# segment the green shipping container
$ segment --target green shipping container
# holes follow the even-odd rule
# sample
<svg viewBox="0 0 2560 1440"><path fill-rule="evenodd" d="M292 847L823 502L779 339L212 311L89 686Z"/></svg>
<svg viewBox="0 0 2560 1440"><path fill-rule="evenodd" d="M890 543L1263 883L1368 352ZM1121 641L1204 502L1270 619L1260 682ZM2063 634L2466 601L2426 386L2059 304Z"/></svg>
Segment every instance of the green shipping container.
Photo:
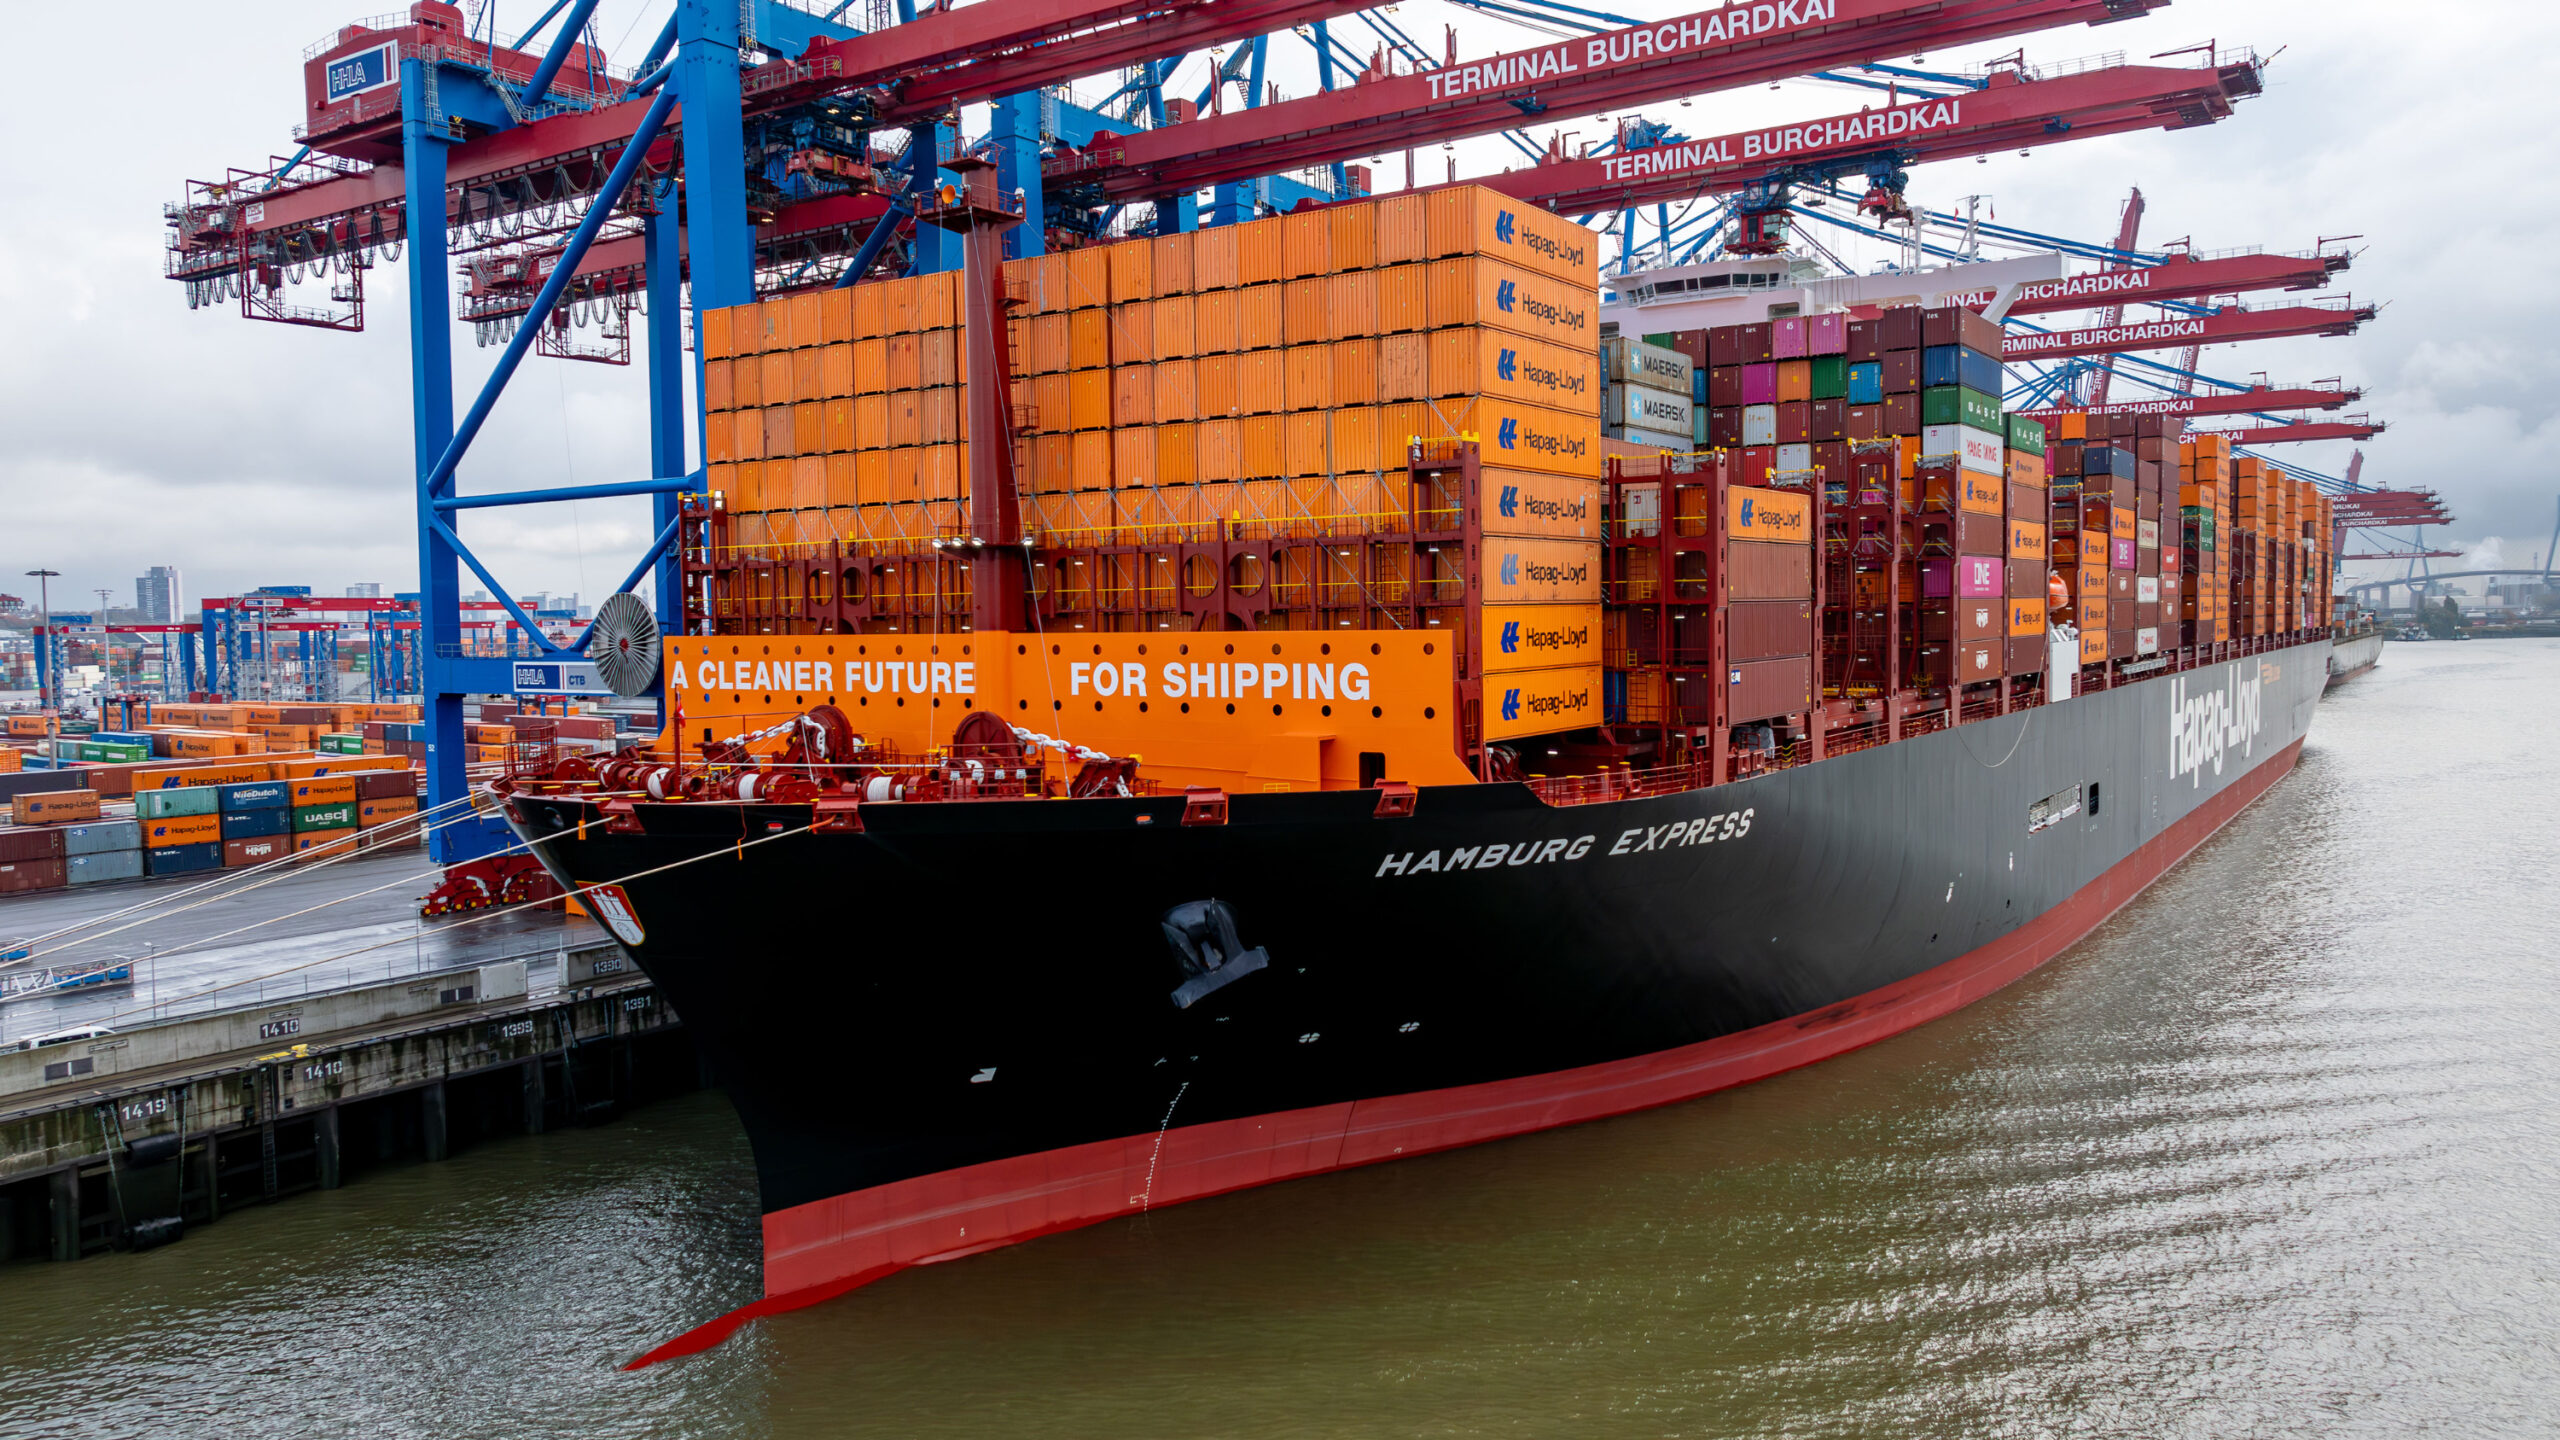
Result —
<svg viewBox="0 0 2560 1440"><path fill-rule="evenodd" d="M220 795L213 786L197 785L157 789L137 790L135 797L137 817L145 820L216 814Z"/></svg>
<svg viewBox="0 0 2560 1440"><path fill-rule="evenodd" d="M1922 391L1922 424L1927 425L1957 424L2000 433L2002 417L1997 398L1969 388L1953 386L1931 387Z"/></svg>
<svg viewBox="0 0 2560 1440"><path fill-rule="evenodd" d="M296 832L350 828L357 824L357 805L351 801L337 804L295 807L292 813L292 829Z"/></svg>
<svg viewBox="0 0 2560 1440"><path fill-rule="evenodd" d="M1845 355L1824 355L1810 358L1810 396L1814 399L1846 398L1848 360Z"/></svg>
<svg viewBox="0 0 2560 1440"><path fill-rule="evenodd" d="M85 741L80 744L79 759L93 763L131 763L152 759L148 744Z"/></svg>
<svg viewBox="0 0 2560 1440"><path fill-rule="evenodd" d="M2007 444L2009 448L2041 456L2045 454L2046 437L2043 423L2018 412L2010 412L2006 418Z"/></svg>

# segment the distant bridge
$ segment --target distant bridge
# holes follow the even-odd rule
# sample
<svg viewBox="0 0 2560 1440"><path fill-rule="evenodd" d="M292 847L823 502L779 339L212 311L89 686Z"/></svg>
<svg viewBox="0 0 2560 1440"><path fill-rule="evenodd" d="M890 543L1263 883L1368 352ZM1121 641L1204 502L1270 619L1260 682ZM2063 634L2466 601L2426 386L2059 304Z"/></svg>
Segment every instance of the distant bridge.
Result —
<svg viewBox="0 0 2560 1440"><path fill-rule="evenodd" d="M2509 567L2503 568L2415 575L2391 579L2367 581L2344 587L2346 593L2353 594L2407 587L2413 589L2431 586L2438 582L2462 579L2508 576L2541 580L2547 584L2560 585L2560 573L2548 568Z"/></svg>

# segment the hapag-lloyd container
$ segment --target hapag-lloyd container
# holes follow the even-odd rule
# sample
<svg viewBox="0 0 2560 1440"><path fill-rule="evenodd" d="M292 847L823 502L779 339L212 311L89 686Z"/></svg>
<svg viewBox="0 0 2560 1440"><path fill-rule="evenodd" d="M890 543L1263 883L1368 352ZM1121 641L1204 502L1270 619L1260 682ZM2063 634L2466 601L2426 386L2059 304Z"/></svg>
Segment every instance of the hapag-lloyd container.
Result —
<svg viewBox="0 0 2560 1440"><path fill-rule="evenodd" d="M1567 410L1589 407L1599 387L1600 360L1592 350L1546 344L1478 326L1431 331L1428 346L1430 391L1435 396L1489 395ZM1681 415L1677 425L1662 425L1650 419L1626 422L1686 432L1688 402L1685 393L1676 397Z"/></svg>
<svg viewBox="0 0 2560 1440"><path fill-rule="evenodd" d="M1591 230L1512 197L1481 186L1458 186L1427 194L1426 247L1430 255L1483 254L1589 288L1597 284L1597 237Z"/></svg>
<svg viewBox="0 0 2560 1440"><path fill-rule="evenodd" d="M1495 327L1554 344L1597 350L1599 317L1590 283L1578 285L1485 255L1452 257L1381 273L1380 328L1391 331L1474 324ZM1409 270L1420 285L1424 304L1416 323L1403 323L1402 277Z"/></svg>
<svg viewBox="0 0 2560 1440"><path fill-rule="evenodd" d="M1538 604L1500 605L1489 602L1481 610L1482 619L1478 653L1485 673L1576 666L1598 667L1602 662L1600 609L1590 604Z"/></svg>
<svg viewBox="0 0 2560 1440"><path fill-rule="evenodd" d="M1510 672L1486 679L1481 723L1485 737L1493 740L1572 729L1600 722L1604 672L1599 665Z"/></svg>
<svg viewBox="0 0 2560 1440"><path fill-rule="evenodd" d="M1479 590L1484 604L1559 603L1597 605L1601 595L1600 542L1514 537L1488 537L1482 547L1479 568Z"/></svg>
<svg viewBox="0 0 2560 1440"><path fill-rule="evenodd" d="M1535 472L1481 467L1478 472L1480 491L1476 504L1485 534L1554 539L1596 540L1600 537L1601 481L1585 477L1548 475Z"/></svg>

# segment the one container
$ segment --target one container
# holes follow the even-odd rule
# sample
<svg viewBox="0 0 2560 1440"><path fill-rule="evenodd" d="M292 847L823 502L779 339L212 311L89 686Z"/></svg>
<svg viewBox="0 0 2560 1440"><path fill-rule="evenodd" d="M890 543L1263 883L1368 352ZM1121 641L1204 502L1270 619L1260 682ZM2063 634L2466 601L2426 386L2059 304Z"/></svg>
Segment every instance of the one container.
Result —
<svg viewBox="0 0 2560 1440"><path fill-rule="evenodd" d="M15 823L24 825L98 819L100 814L98 793L94 790L82 789L21 793L12 797L12 815Z"/></svg>
<svg viewBox="0 0 2560 1440"><path fill-rule="evenodd" d="M291 810L280 805L252 810L231 811L220 816L222 838L229 840L284 835L291 830Z"/></svg>
<svg viewBox="0 0 2560 1440"><path fill-rule="evenodd" d="M146 851L145 864L148 875L156 876L191 873L221 868L223 848L219 838L207 841L151 848Z"/></svg>
<svg viewBox="0 0 2560 1440"><path fill-rule="evenodd" d="M1636 385L1615 385L1603 392L1600 410L1604 423L1646 429L1662 433L1686 436L1692 431L1692 402L1685 393L1677 394Z"/></svg>
<svg viewBox="0 0 2560 1440"><path fill-rule="evenodd" d="M199 814L159 818L140 822L143 844L151 849L219 841L222 837L219 816L208 814Z"/></svg>
<svg viewBox="0 0 2560 1440"><path fill-rule="evenodd" d="M1741 443L1746 446L1775 446L1778 442L1778 408L1774 403L1745 405L1742 409Z"/></svg>
<svg viewBox="0 0 2560 1440"><path fill-rule="evenodd" d="M357 802L351 799L331 803L296 806L292 812L292 829L294 833L351 828L355 826Z"/></svg>
<svg viewBox="0 0 2560 1440"><path fill-rule="evenodd" d="M67 883L72 886L139 878L144 874L144 853L139 847L78 854L66 858L65 865Z"/></svg>
<svg viewBox="0 0 2560 1440"><path fill-rule="evenodd" d="M291 853L291 837L280 835L224 840L222 865L226 868L246 868L269 862Z"/></svg>
<svg viewBox="0 0 2560 1440"><path fill-rule="evenodd" d="M1604 369L1610 383L1649 387L1696 399L1691 360L1677 351L1622 337L1602 341L1601 353Z"/></svg>
<svg viewBox="0 0 2560 1440"><path fill-rule="evenodd" d="M135 820L103 820L95 822L61 827L62 854L72 856L138 849L142 844L141 823Z"/></svg>
<svg viewBox="0 0 2560 1440"><path fill-rule="evenodd" d="M136 811L138 818L149 820L185 816L201 816L215 814L219 798L212 786L189 786L179 788L144 791L135 795Z"/></svg>

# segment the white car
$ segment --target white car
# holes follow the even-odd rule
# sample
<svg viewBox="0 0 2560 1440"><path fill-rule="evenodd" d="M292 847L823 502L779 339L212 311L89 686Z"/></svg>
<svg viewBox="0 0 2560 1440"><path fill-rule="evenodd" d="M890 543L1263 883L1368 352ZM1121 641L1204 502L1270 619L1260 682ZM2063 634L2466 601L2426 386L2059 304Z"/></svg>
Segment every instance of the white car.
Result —
<svg viewBox="0 0 2560 1440"><path fill-rule="evenodd" d="M70 1028L26 1037L19 1041L16 1048L23 1051L103 1037L114 1033L109 1026L83 1026Z"/></svg>

